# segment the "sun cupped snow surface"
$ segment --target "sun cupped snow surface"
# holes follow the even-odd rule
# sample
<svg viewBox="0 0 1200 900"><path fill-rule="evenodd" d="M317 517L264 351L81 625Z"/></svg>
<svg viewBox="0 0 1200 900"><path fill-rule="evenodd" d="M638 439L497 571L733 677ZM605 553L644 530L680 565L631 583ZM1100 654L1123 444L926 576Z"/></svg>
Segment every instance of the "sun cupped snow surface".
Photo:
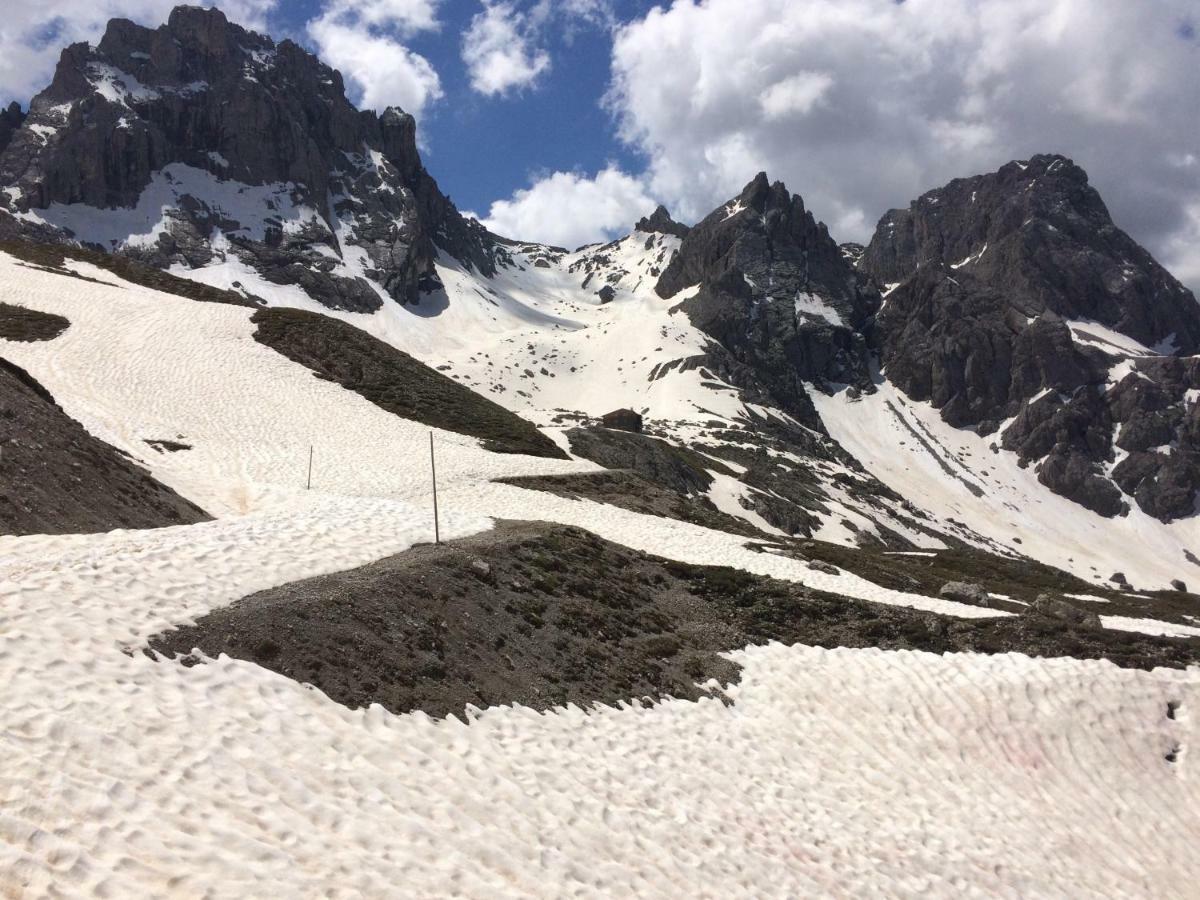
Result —
<svg viewBox="0 0 1200 900"><path fill-rule="evenodd" d="M396 418L254 341L248 310L155 293L82 266L104 285L33 270L0 255L3 301L68 316L73 327L49 346L0 342L0 354L29 370L87 430L147 464L154 475L222 518L195 526L100 535L0 538L0 893L21 896L545 896L793 896L798 894L1187 895L1199 876L1200 794L1192 763L1200 672L1122 670L1102 662L772 646L732 654L745 668L731 707L715 700L548 712L498 706L464 723L344 708L316 691L245 661L221 658L193 668L153 661L139 651L149 637L261 589L370 562L431 538L426 427ZM745 549L745 539L602 505L492 483L497 476L589 471L592 464L491 454L469 438L435 430L445 537L485 530L493 517L536 518L578 525L628 546L693 563L722 563L851 596L969 617L998 612L884 589L854 575L814 572L798 561ZM581 304L529 296L528 315L548 317L547 347ZM144 442L165 438L190 449L160 454ZM314 448L313 490L306 490L308 448ZM479 327L506 330L476 308Z"/></svg>
<svg viewBox="0 0 1200 900"><path fill-rule="evenodd" d="M24 539L0 549L0 576L6 586L0 649L3 767L0 771L0 885L16 896L298 896L658 896L932 895L1186 896L1199 876L1200 790L1190 760L1200 683L1197 672L1122 670L1103 662L769 646L732 654L745 668L731 707L712 700L549 712L493 707L469 723L340 707L319 693L252 664L226 657L190 669L123 652L170 623L186 621L249 590L362 562L423 538L426 523L392 502L326 499L286 516L263 514L183 528L92 537ZM459 535L479 524L460 519L449 532Z"/></svg>

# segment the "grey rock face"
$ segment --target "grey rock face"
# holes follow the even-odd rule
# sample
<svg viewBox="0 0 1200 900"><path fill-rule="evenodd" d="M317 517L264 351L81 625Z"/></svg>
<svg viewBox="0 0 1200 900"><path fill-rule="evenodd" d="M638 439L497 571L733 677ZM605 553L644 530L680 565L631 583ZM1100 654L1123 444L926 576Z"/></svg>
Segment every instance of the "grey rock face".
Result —
<svg viewBox="0 0 1200 900"><path fill-rule="evenodd" d="M38 213L66 239L94 242L157 266L201 266L229 252L277 285L297 285L329 307L365 311L379 307L382 294L402 303L418 302L421 290L435 287L433 263L437 245L489 275L493 271L487 231L463 219L420 164L413 117L393 108L380 115L356 110L346 99L341 75L289 40L276 43L231 23L218 11L178 6L165 25L153 30L122 19L112 20L98 45L75 44L63 51L51 85L33 99L29 115L6 143L0 123L0 184L14 188L9 211ZM163 228L149 239L122 242L121 235L77 233L60 205L78 204L113 210L134 208L148 189L168 197L171 209Z"/></svg>
<svg viewBox="0 0 1200 900"><path fill-rule="evenodd" d="M18 103L14 101L6 108L0 111L0 154L7 147L12 137L24 122L25 114Z"/></svg>
<svg viewBox="0 0 1200 900"><path fill-rule="evenodd" d="M957 180L884 217L857 265L889 288L870 335L885 375L912 398L933 403L948 423L987 434L1009 421L1000 443L1019 454L1022 464L1035 464L1041 484L1104 516L1124 515L1133 501L1147 513L1164 520L1192 514L1200 478L1190 434L1192 418L1183 400L1193 376L1186 361L1170 356L1135 359L1135 371L1113 388L1109 373L1125 354L1103 338L1080 339L1087 323L1093 321L1167 353L1194 353L1200 344L1200 308L1194 297L1114 224L1083 170L1061 156L1037 156L1025 163L1012 163L989 175ZM1114 446L1128 454L1114 467Z"/></svg>
<svg viewBox="0 0 1200 900"><path fill-rule="evenodd" d="M665 206L659 205L651 216L643 218L636 223L635 230L646 233L658 233L671 235L681 238L686 237L690 230L688 227L674 220Z"/></svg>
<svg viewBox="0 0 1200 900"><path fill-rule="evenodd" d="M798 196L790 195L782 183L771 184L761 172L736 198L690 230L659 280L656 292L665 299L700 283L700 291L680 305L694 323L729 353L735 364L749 370L740 378L734 367L726 366L738 386L765 385L776 404L808 422L816 421L803 383L825 385L849 383L870 388L868 347L861 331L879 306L879 293L851 267L823 224L817 222Z"/></svg>
<svg viewBox="0 0 1200 900"><path fill-rule="evenodd" d="M906 281L919 267L951 265L1003 294L1011 307L1030 318L1050 310L1065 318L1094 320L1151 346L1173 339L1176 351L1190 355L1200 350L1200 310L1191 294L1130 237L1115 226L1099 194L1089 185L1086 173L1066 157L1040 154L1025 162L1012 162L993 173L954 181L919 198L906 210L892 210L882 218L859 266L882 284Z"/></svg>

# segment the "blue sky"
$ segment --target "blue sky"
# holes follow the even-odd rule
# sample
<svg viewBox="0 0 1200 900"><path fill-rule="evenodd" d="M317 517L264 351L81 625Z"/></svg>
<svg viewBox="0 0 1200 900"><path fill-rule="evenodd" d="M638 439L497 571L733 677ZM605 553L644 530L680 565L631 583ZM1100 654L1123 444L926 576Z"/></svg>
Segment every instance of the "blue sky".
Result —
<svg viewBox="0 0 1200 900"><path fill-rule="evenodd" d="M551 56L550 68L533 83L500 96L484 96L473 89L461 53L463 36L480 10L479 0L446 0L438 8L439 28L411 35L405 45L429 60L439 75L443 96L421 112L420 130L425 164L460 208L486 213L493 201L507 197L543 174L556 171L596 172L612 161L626 171L642 167L641 154L617 139L612 117L601 105L609 83L612 42L608 26L586 22L557 23L541 32L537 44ZM305 25L321 13L321 0L284 3L267 15L268 31L278 39L287 36L316 51L314 43L305 33ZM655 4L649 0L625 0L611 4L616 22L639 18Z"/></svg>

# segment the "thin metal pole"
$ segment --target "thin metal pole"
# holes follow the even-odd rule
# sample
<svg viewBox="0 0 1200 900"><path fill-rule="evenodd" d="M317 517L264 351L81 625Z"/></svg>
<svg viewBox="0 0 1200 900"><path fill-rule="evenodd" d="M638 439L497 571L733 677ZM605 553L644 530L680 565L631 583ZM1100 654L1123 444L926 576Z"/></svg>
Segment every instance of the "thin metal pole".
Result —
<svg viewBox="0 0 1200 900"><path fill-rule="evenodd" d="M431 470L433 489L433 507L434 515L435 545L440 544L440 532L438 510L436 475L436 466L434 454L434 440L433 433L430 431L430 448Z"/></svg>
<svg viewBox="0 0 1200 900"><path fill-rule="evenodd" d="M311 444L308 463L308 472L306 489L311 490L313 455L313 447Z"/></svg>

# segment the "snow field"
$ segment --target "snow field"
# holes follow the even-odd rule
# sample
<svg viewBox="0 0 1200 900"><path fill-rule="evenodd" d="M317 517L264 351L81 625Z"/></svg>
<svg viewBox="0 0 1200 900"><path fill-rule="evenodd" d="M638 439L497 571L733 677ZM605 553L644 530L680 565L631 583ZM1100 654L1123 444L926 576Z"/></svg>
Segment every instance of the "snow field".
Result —
<svg viewBox="0 0 1200 900"><path fill-rule="evenodd" d="M984 437L946 425L932 406L911 402L889 383L881 383L876 393L851 402L843 392L831 397L814 390L809 393L831 435L881 481L911 498L941 523L954 519L1006 549L1018 552L1101 585L1117 570L1124 573L1132 584L1147 589L1169 589L1171 579L1185 578L1192 567L1183 551L1200 549L1200 521L1195 517L1164 524L1134 508L1127 516L1107 519L1053 493L1038 483L1034 465L1021 470L1013 453L988 449L998 436ZM943 465L983 490L983 496L974 496L962 481L947 475ZM936 457L911 433L913 428L935 447Z"/></svg>
<svg viewBox="0 0 1200 900"><path fill-rule="evenodd" d="M148 637L257 590L370 562L431 536L425 462L429 429L391 416L252 340L248 310L187 301L132 286L105 287L19 267L0 256L4 300L68 316L72 329L48 345L0 343L0 352L31 371L92 433L147 461L155 475L224 518L196 526L84 536L0 538L0 895L149 896L302 896L630 897L941 896L1188 896L1200 875L1200 785L1192 769L1200 671L1124 671L1104 662L767 646L732 653L745 667L731 707L714 700L537 713L507 706L483 711L469 724L347 708L264 668L225 657L188 669L136 652ZM492 483L495 476L591 470L591 464L488 454L473 439L437 432L444 533L453 538L488 528L488 517L538 518L580 526L627 546L688 562L729 565L847 595L956 615L996 615L995 611L889 591L848 573L827 576L788 558L745 550L745 539L606 506ZM141 442L181 436L194 450L160 456ZM301 490L309 440L317 442L316 490Z"/></svg>
<svg viewBox="0 0 1200 900"><path fill-rule="evenodd" d="M108 287L32 270L19 270L21 288L8 294L13 302L66 316L73 325L56 340L37 344L0 343L6 356L26 368L92 433L145 462L155 476L216 516L306 508L316 495L403 500L431 519L432 497L427 459L429 428L392 415L253 340L250 311L242 307L196 302L134 286ZM1000 612L885 589L849 573L833 576L809 570L803 563L745 549L747 539L613 507L490 483L502 476L593 471L595 464L484 452L471 438L436 430L440 499L448 515L460 510L486 526L485 516L552 521L576 525L629 547L693 563L731 565L850 596L968 617L996 615ZM160 455L143 442L160 438L179 439L193 449ZM304 490L310 441L314 446L313 493ZM7 258L0 258L0 284L6 279Z"/></svg>
<svg viewBox="0 0 1200 900"><path fill-rule="evenodd" d="M731 708L714 700L537 713L507 706L484 711L470 724L346 708L267 669L225 657L191 669L121 652L126 644L255 588L352 564L415 541L422 530L398 503L331 502L304 515L251 517L152 532L112 533L102 540L30 538L0 564L6 590L0 659L4 816L0 817L0 885L19 895L240 897L269 885L276 896L709 897L825 895L1184 896L1200 871L1194 847L1200 796L1188 756L1200 694L1199 673L1129 671L1094 662L768 646L731 655L746 667Z"/></svg>

